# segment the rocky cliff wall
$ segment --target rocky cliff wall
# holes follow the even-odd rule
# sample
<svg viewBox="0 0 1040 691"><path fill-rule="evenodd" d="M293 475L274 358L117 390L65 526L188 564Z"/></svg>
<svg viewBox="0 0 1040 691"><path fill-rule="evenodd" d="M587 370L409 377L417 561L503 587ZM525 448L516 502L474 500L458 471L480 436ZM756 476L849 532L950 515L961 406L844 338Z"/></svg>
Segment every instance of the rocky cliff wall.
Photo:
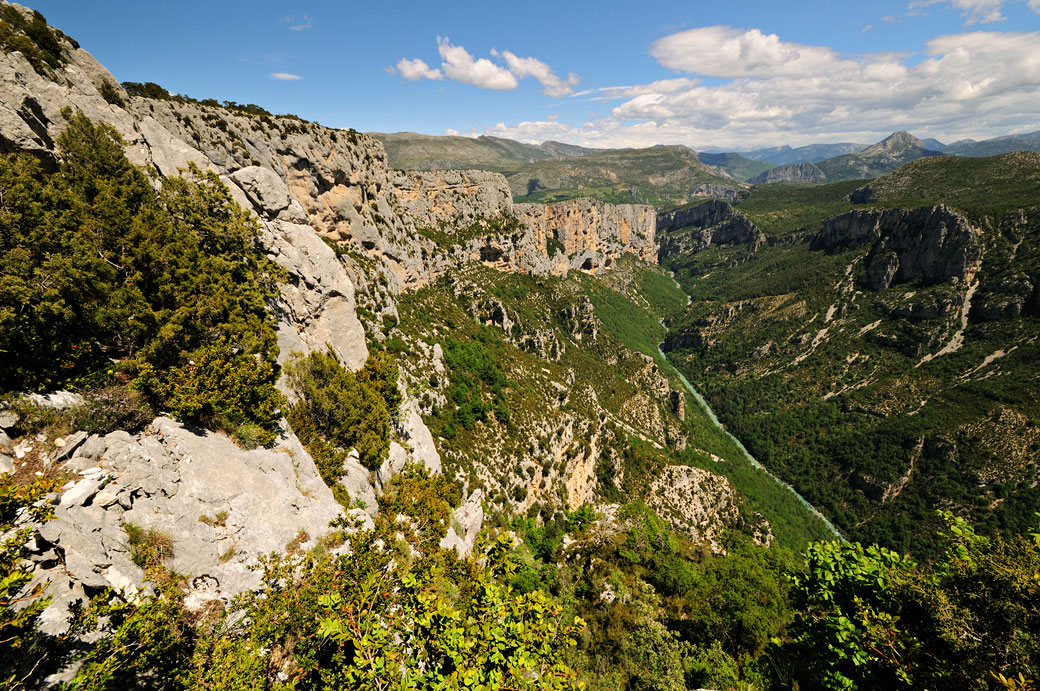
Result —
<svg viewBox="0 0 1040 691"><path fill-rule="evenodd" d="M52 167L58 156L55 143L73 110L114 128L123 140L129 160L162 176L177 175L192 164L219 175L241 206L253 212L261 229L258 238L270 258L286 270L288 277L271 309L277 322L280 359L330 346L351 369L361 367L368 355L366 332L358 319L355 286L338 254L322 237L347 237L362 246L407 248L406 227L393 209L396 198L380 144L355 132L330 130L292 118L249 115L205 104L130 98L87 52L66 43L67 64L44 77L18 51L0 55L0 148L8 152L25 151ZM78 459L98 466L70 466L75 479L60 496L58 517L40 533L38 571L42 581L54 576L50 592L63 607L91 588L139 586L142 574L126 559L126 537L119 526L124 511L147 527L167 529L173 534L175 552L191 558L175 566L191 576L190 593L225 598L250 585L235 568L265 553L285 548L287 530L304 529L313 539L328 531L328 521L342 510L319 478L315 464L291 431L286 431L276 450L245 452L221 435L201 434L160 418L142 435L117 434L94 442L94 449ZM394 435L394 457L380 469L383 481L410 461L438 470L441 459L408 392ZM227 528L235 546L227 561L215 560L226 553L227 539L209 535L199 517L222 505L235 517ZM113 478L119 480L107 495L99 487ZM272 527L271 516L293 520Z"/></svg>
<svg viewBox="0 0 1040 691"><path fill-rule="evenodd" d="M865 273L862 282L872 290L882 290L893 284L916 280L937 283L954 280L970 284L981 266L982 250L980 231L972 226L965 217L942 204L911 209L868 209L851 211L827 221L820 232L811 240L810 249L834 252L870 245L870 251L864 263Z"/></svg>
<svg viewBox="0 0 1040 691"><path fill-rule="evenodd" d="M583 198L547 204L514 204L514 212L530 229L536 247L548 248L552 239L558 242L569 261L569 267L593 272L610 267L624 253L631 253L645 261L656 262L656 217L653 207L645 205L620 205L604 204L591 199Z"/></svg>
<svg viewBox="0 0 1040 691"><path fill-rule="evenodd" d="M713 200L698 205L662 213L657 216L657 227L661 234L659 256L665 257L696 249L703 249L712 244L749 244L753 252L766 241L764 234L744 215L725 201Z"/></svg>
<svg viewBox="0 0 1040 691"><path fill-rule="evenodd" d="M820 168L809 162L777 166L747 180L752 184L765 184L781 182L795 182L819 184L826 182L826 176Z"/></svg>

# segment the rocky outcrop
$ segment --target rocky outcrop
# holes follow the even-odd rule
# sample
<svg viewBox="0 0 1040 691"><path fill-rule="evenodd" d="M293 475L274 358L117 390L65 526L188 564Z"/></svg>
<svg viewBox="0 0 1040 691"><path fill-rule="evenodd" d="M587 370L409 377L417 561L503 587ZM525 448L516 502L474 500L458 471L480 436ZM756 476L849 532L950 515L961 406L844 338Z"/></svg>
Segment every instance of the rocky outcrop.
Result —
<svg viewBox="0 0 1040 691"><path fill-rule="evenodd" d="M724 477L692 466L667 466L652 485L648 503L675 528L687 533L692 539L708 543L714 552L722 552L721 539L726 529L738 521L740 513L735 492Z"/></svg>
<svg viewBox="0 0 1040 691"><path fill-rule="evenodd" d="M483 494L480 489L475 489L467 499L453 514L452 525L448 528L447 533L440 543L440 547L444 549L455 549L461 557L468 555L472 550L474 546L482 525L484 513L482 504Z"/></svg>
<svg viewBox="0 0 1040 691"><path fill-rule="evenodd" d="M984 282L980 287L972 303L970 316L975 322L994 321L1019 317L1025 312L1035 312L1040 305L1040 281L1025 274L1021 273L1002 280Z"/></svg>
<svg viewBox="0 0 1040 691"><path fill-rule="evenodd" d="M692 250L704 249L710 245L748 244L753 252L765 242L765 236L749 219L727 202L714 200L697 205L659 214L657 218L657 227L661 235L660 240L659 257L663 258Z"/></svg>
<svg viewBox="0 0 1040 691"><path fill-rule="evenodd" d="M645 261L656 261L655 243L656 219L653 207L645 205L612 205L585 198L546 204L515 204L513 211L528 227L536 247L545 248L545 257L549 257L549 248L553 239L560 244L570 267L594 273L599 270L609 268L625 253L631 253Z"/></svg>
<svg viewBox="0 0 1040 691"><path fill-rule="evenodd" d="M893 284L916 280L937 283L954 280L970 283L980 266L982 254L979 231L970 225L966 218L941 204L913 209L855 210L829 220L812 240L810 246L814 250L823 250L831 253L867 246L871 248L864 263L865 273L860 282L873 290L882 290Z"/></svg>
<svg viewBox="0 0 1040 691"><path fill-rule="evenodd" d="M30 542L34 583L44 584L54 600L43 617L43 627L51 633L65 629L68 604L108 587L127 593L146 587L142 570L132 562L125 525L157 530L172 539L173 555L167 566L187 576L187 603L193 610L212 600L224 600L259 584L259 574L247 567L260 555L283 550L294 538L305 548L329 531L328 523L343 511L321 479L312 459L293 436L284 436L273 449L243 450L223 435L191 430L167 418L157 418L146 431L135 435L122 432L90 437L77 449L64 469L73 476L56 499L55 518L39 526Z"/></svg>
<svg viewBox="0 0 1040 691"><path fill-rule="evenodd" d="M508 184L503 175L479 170L440 170L436 171L411 171L394 175L390 181L401 212L415 223L436 226L446 224L463 227L482 219L510 211L512 204L512 197Z"/></svg>
<svg viewBox="0 0 1040 691"><path fill-rule="evenodd" d="M730 187L708 183L703 183L695 187L691 192L691 196L696 197L710 197L727 200L731 202L735 200L740 193L740 190Z"/></svg>
<svg viewBox="0 0 1040 691"><path fill-rule="evenodd" d="M806 162L774 167L748 180L752 184L766 184L784 182L791 182L820 184L826 182L826 175L814 163Z"/></svg>

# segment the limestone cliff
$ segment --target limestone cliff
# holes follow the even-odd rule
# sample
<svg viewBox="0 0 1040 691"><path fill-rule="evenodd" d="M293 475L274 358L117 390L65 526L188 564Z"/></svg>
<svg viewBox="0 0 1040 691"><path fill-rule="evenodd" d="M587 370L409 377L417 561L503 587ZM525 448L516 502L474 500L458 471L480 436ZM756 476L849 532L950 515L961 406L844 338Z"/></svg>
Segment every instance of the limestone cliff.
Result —
<svg viewBox="0 0 1040 691"><path fill-rule="evenodd" d="M833 252L865 246L872 247L865 261L864 284L874 290L882 290L893 284L917 280L929 283L938 283L953 280L970 284L981 265L982 251L979 230L973 227L964 216L941 204L913 209L855 210L829 220L811 242L811 249Z"/></svg>
<svg viewBox="0 0 1040 691"><path fill-rule="evenodd" d="M814 163L806 162L778 166L762 173L747 181L753 184L765 184L783 182L794 182L820 184L826 182L826 175Z"/></svg>
<svg viewBox="0 0 1040 691"><path fill-rule="evenodd" d="M513 204L508 184L501 174L469 169L465 171L415 171L397 174L392 180L397 209L403 224L415 229L410 241L422 243L427 281L460 260L481 262L500 270L519 273L565 275L571 268L592 272L611 267L622 254L631 253L645 260L654 261L655 218L650 206L605 204L589 199L576 199L548 204Z"/></svg>
<svg viewBox="0 0 1040 691"><path fill-rule="evenodd" d="M698 205L662 213L657 216L657 227L662 232L659 254L662 258L694 249L703 249L709 245L748 244L753 252L765 242L765 236L750 220L727 202L712 200Z"/></svg>
<svg viewBox="0 0 1040 691"><path fill-rule="evenodd" d="M655 242L656 220L653 208L645 205L611 205L584 198L548 204L516 204L513 212L527 224L533 235L536 246L546 247L553 239L561 245L571 267L593 272L599 269L611 267L622 253L631 252L643 260L652 262L656 261Z"/></svg>

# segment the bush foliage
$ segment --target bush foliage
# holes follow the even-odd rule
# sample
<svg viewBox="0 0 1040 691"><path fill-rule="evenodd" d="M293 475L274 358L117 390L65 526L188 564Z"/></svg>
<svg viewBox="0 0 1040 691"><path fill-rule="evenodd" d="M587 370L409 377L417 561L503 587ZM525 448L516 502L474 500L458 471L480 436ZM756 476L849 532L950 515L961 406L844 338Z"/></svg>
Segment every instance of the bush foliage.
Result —
<svg viewBox="0 0 1040 691"><path fill-rule="evenodd" d="M190 421L236 425L248 421L266 428L270 440L279 399L274 388L277 350L273 322L265 307L283 273L265 258L257 242L257 223L231 199L229 191L213 173L191 168L185 178L167 178L156 191L146 174L126 160L119 135L111 128L70 113L68 127L57 139L61 160L58 170L48 174L34 157L19 154L0 156L0 185L5 191L0 220L0 389L37 390L85 386L107 377L115 360L145 374L140 387L156 407L165 408ZM199 358L220 366L203 376L191 363Z"/></svg>
<svg viewBox="0 0 1040 691"><path fill-rule="evenodd" d="M288 384L299 399L289 412L289 420L297 434L314 456L324 480L331 486L342 474L346 451L352 448L357 450L362 464L371 469L377 469L386 458L389 450L391 417L395 415L402 399L397 385L398 372L393 357L383 351L372 354L360 371L355 374L346 368L332 350L316 351L306 356L297 356L287 367Z"/></svg>

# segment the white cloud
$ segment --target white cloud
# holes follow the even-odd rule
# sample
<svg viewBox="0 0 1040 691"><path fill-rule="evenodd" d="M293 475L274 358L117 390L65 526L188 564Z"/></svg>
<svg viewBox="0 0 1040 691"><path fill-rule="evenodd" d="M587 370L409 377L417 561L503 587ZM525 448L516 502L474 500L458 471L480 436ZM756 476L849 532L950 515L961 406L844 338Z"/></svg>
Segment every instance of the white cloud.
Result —
<svg viewBox="0 0 1040 691"><path fill-rule="evenodd" d="M311 28L313 24L313 20L308 13L304 13L302 19L298 20L293 16L286 17L285 20L289 25L289 29L293 31L303 31Z"/></svg>
<svg viewBox="0 0 1040 691"><path fill-rule="evenodd" d="M1015 0L914 0L909 4L912 10L917 8L940 4L948 4L960 11L965 18L965 25L969 26L980 22L984 24L1007 20L1001 11L1005 5L1012 4ZM1027 0L1028 7L1040 15L1040 0Z"/></svg>
<svg viewBox="0 0 1040 691"><path fill-rule="evenodd" d="M402 58L396 65L396 71L406 80L413 81L418 80L423 78L438 81L443 79L443 74L439 69L431 68L423 60L416 58L411 60ZM390 71L394 71L392 67Z"/></svg>
<svg viewBox="0 0 1040 691"><path fill-rule="evenodd" d="M578 125L545 120L486 128L487 133L527 140L554 138L590 146L644 146L669 143L742 148L786 142L796 144L817 140L870 142L898 129L909 129L920 136L984 137L1037 126L1040 99L1040 32L973 32L937 37L925 44L924 57L894 53L848 57L824 47L791 44L758 32L716 27L711 31L683 32L654 43L654 54L667 66L691 72L695 75L650 83L579 92L573 96L618 101L604 117ZM719 85L698 80L697 75L730 77Z"/></svg>
<svg viewBox="0 0 1040 691"><path fill-rule="evenodd" d="M862 29L861 33L865 33L871 30L875 27L874 26L870 24L868 24Z"/></svg>
<svg viewBox="0 0 1040 691"><path fill-rule="evenodd" d="M439 53L442 59L442 67L445 75L454 80L474 85L483 88L497 90L510 90L517 87L517 79L509 70L492 62L486 58L474 59L464 47L452 45L449 39L438 37L437 40Z"/></svg>
<svg viewBox="0 0 1040 691"><path fill-rule="evenodd" d="M422 59L401 59L395 68L383 68L392 73L396 72L408 80L429 79L440 80L445 77L482 88L496 90L511 90L517 88L520 79L532 77L542 84L545 96L560 97L571 94L581 78L570 72L565 79L557 75L550 66L534 57L520 57L510 51L491 50L491 55L507 62L505 67L486 58L475 59L464 47L453 45L449 38L437 36L438 53L442 60L440 68L432 68Z"/></svg>
<svg viewBox="0 0 1040 691"><path fill-rule="evenodd" d="M600 99L609 100L623 98L631 98L645 94L662 94L685 90L698 84L702 80L685 78L659 80L643 85L604 87L579 92L573 95L579 97L593 95Z"/></svg>
<svg viewBox="0 0 1040 691"><path fill-rule="evenodd" d="M673 70L722 78L761 77L772 77L784 75L803 75L824 73L841 66L845 61L829 48L780 41L776 34L764 34L758 29L741 30L725 26L711 26L692 29L661 38L652 45L650 52L661 64Z"/></svg>
<svg viewBox="0 0 1040 691"><path fill-rule="evenodd" d="M474 131L468 132L466 136L475 136L482 134L507 138L530 143L538 143L573 136L575 132L575 128L568 124L559 122L554 115L544 120L536 121L526 121L511 125L500 123L492 127L486 128L478 132Z"/></svg>
<svg viewBox="0 0 1040 691"><path fill-rule="evenodd" d="M302 76L290 73L278 72L274 72L269 74L272 79L284 81L293 81L300 80L303 78Z"/></svg>
<svg viewBox="0 0 1040 691"><path fill-rule="evenodd" d="M581 79L573 73L568 74L566 80L560 77L545 63L533 57L522 58L507 50L501 53L507 64L509 71L518 79L533 77L543 85L543 94L552 97L560 97L573 93L573 88ZM499 55L498 51L492 50L493 55Z"/></svg>

